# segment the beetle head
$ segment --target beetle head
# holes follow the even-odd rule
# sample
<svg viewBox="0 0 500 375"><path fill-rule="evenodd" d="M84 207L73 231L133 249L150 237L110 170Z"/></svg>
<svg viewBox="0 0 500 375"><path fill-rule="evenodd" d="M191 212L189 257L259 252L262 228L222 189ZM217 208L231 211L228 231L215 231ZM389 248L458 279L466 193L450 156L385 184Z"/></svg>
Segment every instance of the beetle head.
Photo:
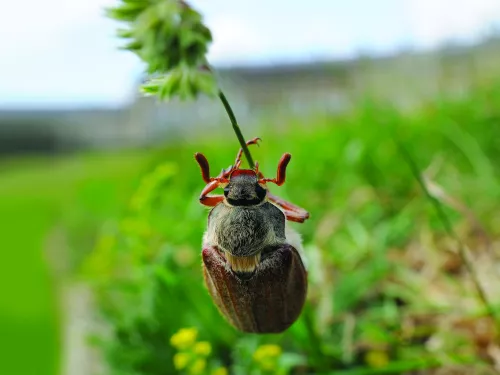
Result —
<svg viewBox="0 0 500 375"><path fill-rule="evenodd" d="M251 170L236 169L230 175L228 184L224 188L224 195L228 203L233 206L247 206L258 205L264 201L267 193L267 191L259 182L258 176L255 171Z"/></svg>

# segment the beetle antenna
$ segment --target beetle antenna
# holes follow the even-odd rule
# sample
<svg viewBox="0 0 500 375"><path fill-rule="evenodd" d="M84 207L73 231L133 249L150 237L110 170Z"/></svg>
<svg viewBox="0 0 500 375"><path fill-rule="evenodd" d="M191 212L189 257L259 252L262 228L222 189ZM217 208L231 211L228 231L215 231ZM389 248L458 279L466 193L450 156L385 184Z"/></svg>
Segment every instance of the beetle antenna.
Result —
<svg viewBox="0 0 500 375"><path fill-rule="evenodd" d="M279 186L280 186L285 182L286 176L286 170L287 166L291 159L291 154L289 153L285 153L281 158L278 165L276 178L272 179L268 179L262 178L259 181L259 183L263 183L270 182L274 183Z"/></svg>
<svg viewBox="0 0 500 375"><path fill-rule="evenodd" d="M212 178L210 176L210 170L209 163L206 157L201 153L195 153L195 158L200 167L202 178L206 183L212 182Z"/></svg>

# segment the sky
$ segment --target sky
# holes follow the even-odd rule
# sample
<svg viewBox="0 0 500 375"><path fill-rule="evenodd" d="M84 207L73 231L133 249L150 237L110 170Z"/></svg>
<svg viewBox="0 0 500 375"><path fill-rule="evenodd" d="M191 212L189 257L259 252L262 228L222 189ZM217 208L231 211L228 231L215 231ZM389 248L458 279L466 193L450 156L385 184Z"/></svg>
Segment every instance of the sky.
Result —
<svg viewBox="0 0 500 375"><path fill-rule="evenodd" d="M190 4L201 13L214 38L207 58L215 66L262 64L348 58L360 53L388 53L403 48L432 48L450 40L475 40L500 27L500 0L306 0L190 0ZM102 106L121 106L134 98L138 78L144 68L131 52L117 50L121 43L114 35L118 24L104 17L103 8L116 4L116 0L23 0L3 3L0 21L0 108L48 108Z"/></svg>

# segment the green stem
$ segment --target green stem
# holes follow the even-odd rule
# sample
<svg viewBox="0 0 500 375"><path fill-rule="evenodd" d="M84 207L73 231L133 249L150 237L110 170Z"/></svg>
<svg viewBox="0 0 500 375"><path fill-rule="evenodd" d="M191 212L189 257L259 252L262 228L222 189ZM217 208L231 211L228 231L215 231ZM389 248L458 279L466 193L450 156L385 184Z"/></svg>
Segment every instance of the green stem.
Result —
<svg viewBox="0 0 500 375"><path fill-rule="evenodd" d="M229 117L234 131L243 150L243 152L251 169L255 169L255 165L249 150L247 146L244 138L233 111L222 90L219 90L218 96L222 102L227 113Z"/></svg>
<svg viewBox="0 0 500 375"><path fill-rule="evenodd" d="M500 320L497 318L495 310L489 301L485 291L479 280L477 273L472 264L467 257L466 249L459 237L453 229L452 225L441 204L429 191L420 173L418 166L409 152L402 143L397 140L395 141L400 149L402 154L422 189L434 208L448 235L454 239L458 245L458 253L470 276L474 285L478 296L482 302L490 316L498 327L500 333Z"/></svg>
<svg viewBox="0 0 500 375"><path fill-rule="evenodd" d="M313 365L318 371L320 373L324 373L329 366L328 361L330 360L324 355L321 343L321 338L318 334L315 327L313 314L311 306L307 304L304 309L303 314L303 319L309 339L308 344L310 358Z"/></svg>
<svg viewBox="0 0 500 375"><path fill-rule="evenodd" d="M376 368L356 367L345 370L341 370L330 372L326 375L379 375L400 374L415 371L430 370L441 366L441 363L436 359L419 359L417 360L391 361L387 366L380 368Z"/></svg>

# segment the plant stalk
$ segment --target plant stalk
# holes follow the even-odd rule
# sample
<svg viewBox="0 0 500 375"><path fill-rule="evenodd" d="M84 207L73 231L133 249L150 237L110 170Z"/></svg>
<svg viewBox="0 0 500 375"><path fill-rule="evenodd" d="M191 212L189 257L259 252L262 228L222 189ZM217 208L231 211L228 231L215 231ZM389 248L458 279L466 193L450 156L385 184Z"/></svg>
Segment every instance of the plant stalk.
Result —
<svg viewBox="0 0 500 375"><path fill-rule="evenodd" d="M251 169L255 169L255 165L252 157L237 121L234 113L223 91L219 87L218 91L218 95L228 115L234 131L236 135L250 168ZM214 74L213 70L207 62L201 66L201 69L208 71Z"/></svg>
<svg viewBox="0 0 500 375"><path fill-rule="evenodd" d="M476 290L478 296L485 307L489 316L493 319L497 327L497 334L500 333L500 321L498 318L495 310L489 301L486 293L480 281L477 273L474 267L467 257L466 247L453 229L452 225L441 204L429 191L415 161L407 149L403 145L401 142L397 141L396 142L400 149L403 156L406 160L413 174L427 197L432 204L448 235L454 239L458 245L458 253L466 269L470 276Z"/></svg>
<svg viewBox="0 0 500 375"><path fill-rule="evenodd" d="M226 111L229 117L234 131L237 137L249 165L250 169L254 169L255 165L240 128L238 124L235 116L229 103L222 90L219 89L218 95L223 104Z"/></svg>

